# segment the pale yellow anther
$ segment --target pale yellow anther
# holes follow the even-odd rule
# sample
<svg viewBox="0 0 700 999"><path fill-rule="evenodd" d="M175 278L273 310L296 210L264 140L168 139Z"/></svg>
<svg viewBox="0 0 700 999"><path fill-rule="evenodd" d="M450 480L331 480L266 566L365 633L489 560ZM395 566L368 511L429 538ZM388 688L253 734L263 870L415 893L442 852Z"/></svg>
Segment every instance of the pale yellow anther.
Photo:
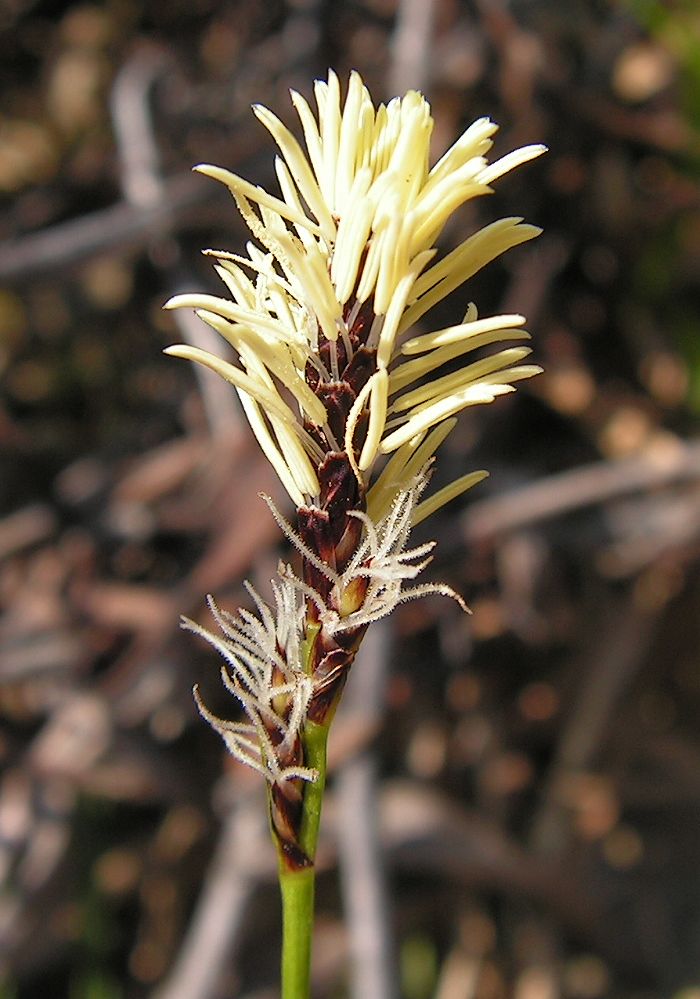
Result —
<svg viewBox="0 0 700 999"><path fill-rule="evenodd" d="M514 329L497 329L461 339L451 344L433 349L417 356L412 361L405 361L393 369L390 376L389 395L393 395L412 382L424 377L449 361L484 346L508 340L529 340L531 335L526 331Z"/></svg>
<svg viewBox="0 0 700 999"><path fill-rule="evenodd" d="M348 200L351 209L340 219L335 248L331 262L331 278L335 286L338 299L343 304L349 300L357 282L359 265L368 241L374 217L374 205L367 196L371 179L371 174L368 168L363 168L356 174Z"/></svg>
<svg viewBox="0 0 700 999"><path fill-rule="evenodd" d="M392 405L391 412L401 412L419 407L453 394L461 388L481 382L484 377L498 370L500 378L508 366L513 365L531 353L530 348L511 348L475 362L465 367L434 380L430 380L425 384L398 397Z"/></svg>
<svg viewBox="0 0 700 999"><path fill-rule="evenodd" d="M374 310L377 315L386 315L397 281L397 269L396 264L399 251L398 245L402 226L402 215L399 204L396 198L389 195L382 201L381 214L377 214L375 223L377 244L380 248L379 265L374 292Z"/></svg>
<svg viewBox="0 0 700 999"><path fill-rule="evenodd" d="M401 318L417 276L434 256L435 250L427 250L417 256L405 273L401 277L394 289L382 328L378 346L377 363L381 366L388 366L394 354L395 341Z"/></svg>
<svg viewBox="0 0 700 999"><path fill-rule="evenodd" d="M319 496L320 486L316 472L306 452L293 427L290 427L287 423L272 415L270 419L280 450L298 488L302 493L311 496Z"/></svg>
<svg viewBox="0 0 700 999"><path fill-rule="evenodd" d="M382 440L379 449L380 453L390 453L419 433L424 431L469 406L492 402L496 397L513 391L512 385L483 385L478 384L469 386L429 406L422 408L401 427Z"/></svg>
<svg viewBox="0 0 700 999"><path fill-rule="evenodd" d="M343 443L344 449L351 467L358 481L364 485L364 480L355 457L354 438L359 420L372 388L372 382L370 378L359 392L351 408L346 421L345 435Z"/></svg>
<svg viewBox="0 0 700 999"><path fill-rule="evenodd" d="M273 113L258 104L254 109L254 113L270 132L283 154L290 171L302 195L315 217L325 238L332 239L335 234L335 226L328 206L322 195L316 180L299 144L289 131Z"/></svg>
<svg viewBox="0 0 700 999"><path fill-rule="evenodd" d="M509 338L510 334L519 332L517 328L525 323L525 317L517 314L508 314L480 319L469 319L463 323L410 339L402 345L401 352L405 355L413 355L448 346L465 340L472 341L483 334L498 330L504 334L503 339Z"/></svg>
<svg viewBox="0 0 700 999"><path fill-rule="evenodd" d="M223 259L219 257L214 269L233 297L234 301L246 308L254 307L255 298L254 287L252 283L242 271L233 257L229 259Z"/></svg>
<svg viewBox="0 0 700 999"><path fill-rule="evenodd" d="M533 144L513 151L483 169L478 176L479 181L487 185L521 165L547 152L547 147L542 144Z"/></svg>
<svg viewBox="0 0 700 999"><path fill-rule="evenodd" d="M425 438L425 434L419 434L394 452L384 466L379 476L372 485L367 494L367 512L373 522L377 522L388 510L394 497L400 488L404 488L408 480L404 473L405 466Z"/></svg>
<svg viewBox="0 0 700 999"><path fill-rule="evenodd" d="M385 515L397 493L410 487L412 481L429 463L438 449L457 424L456 417L450 417L441 422L426 435L425 431L419 433L398 448L390 457L377 480L368 492L368 512L375 521Z"/></svg>
<svg viewBox="0 0 700 999"><path fill-rule="evenodd" d="M537 236L542 231L537 227L523 224L521 218L502 219L476 233L417 279L414 289L416 300L406 311L401 321L401 330L407 329L436 304L467 280L488 263L507 250Z"/></svg>
<svg viewBox="0 0 700 999"><path fill-rule="evenodd" d="M273 339L283 340L283 333L278 323L272 317L263 315L251 309L242 307L229 300L207 295L177 295L167 301L163 307L167 309L182 308L188 308L213 314L234 323L240 323L269 333Z"/></svg>
<svg viewBox="0 0 700 999"><path fill-rule="evenodd" d="M295 506L302 506L305 502L304 495L297 485L294 476L276 444L262 415L260 407L257 402L239 388L238 395L251 428L265 456L273 467Z"/></svg>
<svg viewBox="0 0 700 999"><path fill-rule="evenodd" d="M290 352L286 345L267 339L252 327L231 324L201 310L198 314L206 322L224 336L239 352L243 356L247 349L259 363L261 370L265 365L293 395L306 415L313 423L322 424L326 422L327 416L324 405L313 392L296 369L292 361Z"/></svg>
<svg viewBox="0 0 700 999"><path fill-rule="evenodd" d="M359 302L365 302L373 292L379 271L382 251L382 234L375 232L370 238L366 256L355 294Z"/></svg>
<svg viewBox="0 0 700 999"><path fill-rule="evenodd" d="M317 122L306 99L293 89L290 93L292 102L296 110L300 120L309 157L318 185L325 197L322 181L323 173L323 151Z"/></svg>
<svg viewBox="0 0 700 999"><path fill-rule="evenodd" d="M275 170L285 202L294 209L303 212L303 207L299 193L286 162L279 157L275 157ZM295 231L297 236L307 251L314 250L318 251L319 244L316 238L304 226L294 225Z"/></svg>
<svg viewBox="0 0 700 999"><path fill-rule="evenodd" d="M306 279L304 286L309 294L309 299L313 304L319 322L327 339L332 340L338 339L338 324L342 316L342 307L333 288L325 259L319 253L309 253L303 263L303 268L306 273Z"/></svg>
<svg viewBox="0 0 700 999"><path fill-rule="evenodd" d="M237 388L245 392L267 409L293 424L296 422L294 415L278 394L260 383L238 368L213 354L199 348L186 345L175 345L165 349L164 353L180 358L197 362L214 371Z"/></svg>
<svg viewBox="0 0 700 999"><path fill-rule="evenodd" d="M356 164L357 170L370 168L372 156L372 137L374 129L375 117L375 111L368 94L367 99L362 103L358 125L358 138L356 154Z"/></svg>
<svg viewBox="0 0 700 999"><path fill-rule="evenodd" d="M323 180L321 186L328 205L331 210L335 212L335 199L336 171L341 122L340 105L340 89L337 75L330 71L327 84L316 81L315 90L319 112L320 131L323 154Z"/></svg>
<svg viewBox="0 0 700 999"><path fill-rule="evenodd" d="M410 252L415 253L427 246L432 245L444 227L447 220L457 208L470 199L491 193L491 188L472 180L461 182L457 178L453 183L447 180L436 188L432 196L417 207L417 215L420 220L413 229Z"/></svg>
<svg viewBox="0 0 700 999"><path fill-rule="evenodd" d="M371 387L369 406L369 420L366 438L360 456L358 464L361 471L367 471L371 466L376 456L385 425L387 409L388 375L384 368L380 368L370 379Z"/></svg>
<svg viewBox="0 0 700 999"><path fill-rule="evenodd" d="M505 379L509 384L513 382L519 381L531 378L543 372L542 366L537 365L519 365L501 370L485 375L481 378L479 383L483 385L490 385Z"/></svg>
<svg viewBox="0 0 700 999"><path fill-rule="evenodd" d="M431 515L447 503L482 481L489 475L488 471L478 470L462 476L433 494L426 500L418 504L413 512L412 523L413 527Z"/></svg>
<svg viewBox="0 0 700 999"><path fill-rule="evenodd" d="M208 165L200 165L194 168L198 172L224 183L233 193L264 206L277 213L282 217L299 225L303 225L313 233L320 235L321 230L315 223L302 213L295 212L283 201L269 194L263 189L254 185L224 169Z"/></svg>
<svg viewBox="0 0 700 999"><path fill-rule="evenodd" d="M381 104L377 109L373 124L369 150L368 149L369 164L375 176L377 176L383 168L382 156L385 151L385 138L387 129L388 117L388 110L386 105Z"/></svg>
<svg viewBox="0 0 700 999"><path fill-rule="evenodd" d="M340 129L335 191L335 211L342 217L348 208L348 196L354 183L357 160L357 147L361 137L360 128L360 119L362 106L369 98L358 72L351 72L347 95L343 111Z"/></svg>
<svg viewBox="0 0 700 999"><path fill-rule="evenodd" d="M485 156L493 144L490 138L498 129L497 125L488 118L480 118L471 124L458 140L452 145L430 170L426 188L450 175L467 161L475 156Z"/></svg>

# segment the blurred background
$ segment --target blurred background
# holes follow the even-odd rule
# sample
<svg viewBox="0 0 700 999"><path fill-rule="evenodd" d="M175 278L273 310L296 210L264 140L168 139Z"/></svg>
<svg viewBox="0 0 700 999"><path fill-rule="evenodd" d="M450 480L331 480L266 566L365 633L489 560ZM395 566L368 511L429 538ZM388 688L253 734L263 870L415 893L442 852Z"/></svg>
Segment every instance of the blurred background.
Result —
<svg viewBox="0 0 700 999"><path fill-rule="evenodd" d="M288 87L310 95L313 77L359 69L377 101L419 87L434 106L436 157L479 115L501 124L494 153L544 140L549 156L500 181L495 196L464 207L443 235L446 249L498 216L523 215L546 232L480 274L429 317L433 328L456 321L472 299L482 312L524 312L545 375L462 420L437 468L436 486L472 468L489 468L492 477L415 533L439 540L431 575L464 593L474 615L439 597L407 605L369 634L333 732L331 777L321 848L314 980L317 999L647 999L700 997L700 445L695 441L700 400L700 13L693 0L271 0L72 3L46 0L5 0L0 7L0 504L0 998L5 999L273 999L277 992L279 908L260 780L236 765L193 708L191 686L198 681L212 710L232 718L213 655L177 627L180 612L205 620L204 593L231 609L246 601L244 577L263 590L285 548L257 492L285 498L241 419L232 392L160 353L168 343L207 336L197 320L160 311L174 290L218 289L203 246L240 251L247 233L226 190L189 170L198 161L221 164L261 184L273 184L273 143L249 111L259 101L292 124Z"/></svg>

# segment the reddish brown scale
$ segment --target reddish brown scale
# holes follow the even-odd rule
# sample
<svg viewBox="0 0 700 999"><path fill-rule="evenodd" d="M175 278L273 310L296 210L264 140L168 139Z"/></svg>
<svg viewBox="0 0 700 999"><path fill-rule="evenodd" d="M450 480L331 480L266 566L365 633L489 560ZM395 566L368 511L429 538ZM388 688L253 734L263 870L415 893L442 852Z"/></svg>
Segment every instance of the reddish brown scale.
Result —
<svg viewBox="0 0 700 999"><path fill-rule="evenodd" d="M368 625L362 625L362 626L344 631L335 634L333 640L335 646L341 649L344 654L349 657L348 667L351 665Z"/></svg>
<svg viewBox="0 0 700 999"><path fill-rule="evenodd" d="M268 797L271 823L288 870L300 870L311 866L311 861L299 845L298 836L301 823L303 798L301 790L291 785L301 784L301 781L285 781L283 785L275 784L271 785Z"/></svg>
<svg viewBox="0 0 700 999"><path fill-rule="evenodd" d="M315 392L321 380L320 374L317 370L311 363L307 361L304 373L304 379L311 389Z"/></svg>
<svg viewBox="0 0 700 999"><path fill-rule="evenodd" d="M376 351L361 346L354 354L348 365L344 368L341 376L344 382L348 384L353 391L355 396L359 393L376 369Z"/></svg>
<svg viewBox="0 0 700 999"><path fill-rule="evenodd" d="M332 382L320 382L315 389L315 393L326 409L328 426L336 442L341 445L343 444L347 419L357 394L346 381ZM328 448L328 443L321 428L309 423L304 425L325 452Z"/></svg>
<svg viewBox="0 0 700 999"><path fill-rule="evenodd" d="M344 650L336 648L324 656L318 663L314 672L315 686L314 695L314 699L328 687L333 685L341 674L344 675L347 657Z"/></svg>
<svg viewBox="0 0 700 999"><path fill-rule="evenodd" d="M349 511L365 509L365 498L364 491L357 479L344 452L333 452L328 454L318 471L320 490L320 507L328 513L330 519L333 543L336 547L349 528L356 528L360 526L357 518L348 516ZM337 552L336 562L339 572L345 568L345 564L337 563Z"/></svg>
<svg viewBox="0 0 700 999"><path fill-rule="evenodd" d="M303 788L299 785L303 782L298 779L289 779L280 784L274 783L270 786L273 792L273 800L278 811L275 822L275 827L283 838L291 837L301 814L301 806L303 798ZM285 765L297 764L296 758L285 759ZM294 754L294 757L303 755L300 747L299 752ZM298 765L303 765L300 761Z"/></svg>
<svg viewBox="0 0 700 999"><path fill-rule="evenodd" d="M344 346L339 352L342 374L340 380L325 381L321 379L315 368L307 364L305 376L307 382L324 406L327 414L327 422L336 444L341 446L344 442L347 419L351 409L358 395L376 369L376 352L359 345L349 362L345 363L346 355ZM329 451L331 446L321 427L306 421L304 427L324 452ZM355 438L361 440L364 435L368 416L366 411L362 413L355 429Z"/></svg>
<svg viewBox="0 0 700 999"><path fill-rule="evenodd" d="M359 545L363 529L361 520L355 516L351 516L350 512L364 512L366 508L365 494L350 468L346 454L328 456L327 463L335 465L331 481L321 474L321 501L323 508L329 513L331 537L334 547L334 564L337 572L342 573Z"/></svg>
<svg viewBox="0 0 700 999"><path fill-rule="evenodd" d="M307 718L319 724L328 724L344 687L349 671L367 627L366 625L347 632L338 633L332 640L324 639L322 633L318 636L314 647L312 659L313 664L314 692L307 709ZM333 644L332 648L326 652L323 647Z"/></svg>
<svg viewBox="0 0 700 999"><path fill-rule="evenodd" d="M331 569L335 570L335 559L329 513L314 507L302 507L297 511L300 536L308 547L317 554ZM330 592L331 584L327 577L306 559L303 559L303 579L310 586L326 601ZM318 610L312 600L307 600L307 614L310 622L316 622L318 618Z"/></svg>
<svg viewBox="0 0 700 999"><path fill-rule="evenodd" d="M345 343L340 337L335 341L323 340L319 348L319 355L328 372L341 371L347 364L349 359L347 355ZM333 363L333 353L335 353L335 363Z"/></svg>
<svg viewBox="0 0 700 999"><path fill-rule="evenodd" d="M295 831L300 823L304 788L302 779L291 779L280 785L274 784L271 789L271 817L275 831L281 843L295 838ZM275 749L275 755L279 764L283 768L304 766L304 751L300 736L296 737L291 747L283 754L278 750L284 738L279 726L262 716L262 721L271 744ZM292 707L290 698L286 695L281 695L273 700L274 711L278 717L287 720ZM285 681L280 670L276 668L273 672L272 682L275 687Z"/></svg>
<svg viewBox="0 0 700 999"><path fill-rule="evenodd" d="M301 740L297 735L293 744L283 756L277 749L275 756L281 767L285 768L292 767L304 767L304 752ZM269 723L265 723L265 730L273 746L278 747L284 739L277 726ZM296 786L302 782L294 780L289 783L293 791ZM292 797L302 794L300 786ZM284 714L288 715L289 712L286 708Z"/></svg>
<svg viewBox="0 0 700 999"><path fill-rule="evenodd" d="M358 518L349 516L349 511L365 510L365 496L350 465L346 454L342 452L330 452L318 470L320 489L319 506L299 508L297 512L300 538L333 571L342 572L360 540L362 525ZM328 602L332 583L321 572L304 558L303 571L304 580L320 594L324 602ZM309 611L312 622L318 619L317 609L309 602Z"/></svg>
<svg viewBox="0 0 700 999"><path fill-rule="evenodd" d="M308 719L318 724L327 724L337 704L345 684L352 661L344 650L335 649L322 659L317 668L316 673L319 677L316 685L314 694L310 700L307 712Z"/></svg>
<svg viewBox="0 0 700 999"><path fill-rule="evenodd" d="M301 848L296 843L287 841L281 841L279 845L284 857L284 863L286 871L300 871L308 868L313 867L313 862Z"/></svg>
<svg viewBox="0 0 700 999"><path fill-rule="evenodd" d="M351 342L360 346L365 344L374 319L373 298L363 303L353 321L352 325L348 331ZM346 305L343 311L343 318L347 325L351 313L356 304L353 298Z"/></svg>
<svg viewBox="0 0 700 999"><path fill-rule="evenodd" d="M336 562L342 572L347 566L355 552L361 539L362 527L361 521L357 518L349 518L347 520L347 526L335 549ZM355 509L361 509L359 506Z"/></svg>

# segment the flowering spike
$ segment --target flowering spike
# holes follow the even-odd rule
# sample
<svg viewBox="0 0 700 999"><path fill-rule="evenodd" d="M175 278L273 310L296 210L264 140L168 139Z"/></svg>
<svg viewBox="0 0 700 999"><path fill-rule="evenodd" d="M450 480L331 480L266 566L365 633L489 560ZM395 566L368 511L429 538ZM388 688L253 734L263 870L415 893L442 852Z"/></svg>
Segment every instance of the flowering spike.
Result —
<svg viewBox="0 0 700 999"><path fill-rule="evenodd" d="M492 260L540 232L517 217L500 219L475 232L445 255L436 245L449 219L466 201L492 193L493 182L544 151L544 146L528 145L489 164L488 157L497 126L486 117L474 122L431 168L429 155L433 121L428 102L416 91L375 107L360 75L352 72L344 99L334 72L315 85L316 113L298 92L290 95L301 125L301 143L272 111L257 105L253 111L279 147L275 166L279 197L217 166L196 167L229 189L253 237L244 254L208 250L229 297L197 294L175 296L166 307L194 309L234 350L231 362L189 345L170 347L168 353L211 367L235 387L254 434L296 507L296 529L268 497L264 497L279 527L299 555L301 571L280 563L270 605L248 586L255 609L228 615L209 600L220 634L187 620L183 625L209 642L224 658L223 684L239 703L245 720L228 722L214 717L195 694L199 709L237 759L264 775L268 783L271 820L284 868L302 870L314 861L304 810L323 783L323 764L313 747L314 732L326 731L366 627L404 602L429 594L449 596L468 609L449 585L414 582L431 560L434 541L410 547L411 527L485 477L482 471L464 473L426 499L432 461L465 407L489 403L541 369L527 362L525 317L515 314L479 318L472 302L460 323L431 332L410 330L420 318Z"/></svg>

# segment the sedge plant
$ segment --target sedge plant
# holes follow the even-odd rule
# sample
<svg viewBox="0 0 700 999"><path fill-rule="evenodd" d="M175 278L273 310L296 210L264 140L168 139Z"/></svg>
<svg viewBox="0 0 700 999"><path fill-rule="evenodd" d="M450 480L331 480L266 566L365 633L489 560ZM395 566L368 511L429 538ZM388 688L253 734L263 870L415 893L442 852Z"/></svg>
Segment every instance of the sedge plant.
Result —
<svg viewBox="0 0 700 999"><path fill-rule="evenodd" d="M242 709L242 721L213 717L195 690L198 708L236 759L258 771L266 781L271 832L277 852L283 911L282 999L308 997L314 896L314 865L325 782L327 732L366 628L404 602L432 593L462 600L448 585L415 581L430 561L434 541L411 546L410 533L416 524L485 477L486 471L469 471L427 496L431 464L463 409L493 401L541 370L529 362L523 315L479 316L473 303L457 324L426 333L420 322L429 310L503 252L536 236L541 230L514 217L497 219L442 256L435 245L451 215L469 200L489 194L498 178L545 151L541 144L522 147L490 163L487 158L497 126L487 117L475 121L433 166L429 158L433 120L429 104L418 91L376 106L358 73L351 73L344 99L335 73L314 86L316 112L299 93L291 92L304 144L265 106L254 111L280 150L274 164L280 193L274 195L221 167L201 165L196 170L226 185L253 237L244 254L207 249L227 294L183 294L168 301L167 308L191 308L233 348L233 361L186 344L170 347L166 353L210 367L234 387L253 432L295 507L294 523L267 496L263 497L280 529L296 551L298 566L280 563L269 605L247 584L253 607L230 614L208 597L216 631L186 619L183 626L202 637L223 656L222 681Z"/></svg>

